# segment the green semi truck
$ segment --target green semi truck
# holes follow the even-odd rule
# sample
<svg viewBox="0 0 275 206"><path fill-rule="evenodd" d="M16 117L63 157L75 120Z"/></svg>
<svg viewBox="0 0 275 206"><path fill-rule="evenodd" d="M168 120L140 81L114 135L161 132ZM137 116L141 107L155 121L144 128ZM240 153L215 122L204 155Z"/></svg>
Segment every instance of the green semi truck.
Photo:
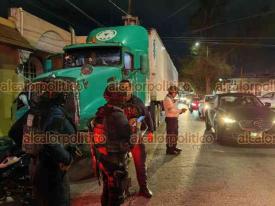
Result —
<svg viewBox="0 0 275 206"><path fill-rule="evenodd" d="M164 98L167 92L167 87L171 84L177 84L178 78L178 73L155 29L146 30L144 27L136 25L126 25L128 26L107 27L94 29L87 37L86 43L69 45L64 48L64 53L59 55L48 58L45 65L45 72L34 79L33 82L53 81L62 79L69 84L72 83L78 86L71 94L66 105L70 108L71 114L76 123L79 130L87 130L87 124L89 119L95 115L96 109L106 103L103 94L107 84L113 81L119 81L123 79L129 79L133 82L134 94L141 98L150 110L156 127L158 127L160 122L161 106L161 102ZM17 117L22 115L27 106L23 106L17 110Z"/></svg>

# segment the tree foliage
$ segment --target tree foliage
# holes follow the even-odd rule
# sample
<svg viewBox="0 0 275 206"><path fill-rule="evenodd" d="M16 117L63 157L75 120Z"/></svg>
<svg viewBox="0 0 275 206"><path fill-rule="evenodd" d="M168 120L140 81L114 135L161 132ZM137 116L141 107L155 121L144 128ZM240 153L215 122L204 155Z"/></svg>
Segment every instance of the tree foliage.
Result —
<svg viewBox="0 0 275 206"><path fill-rule="evenodd" d="M180 72L180 77L181 81L189 81L197 93L202 94L209 94L214 89L217 82L219 78L222 78L230 76L232 72L231 66L227 64L226 59L222 56L218 54L213 54L209 57L205 56L190 57L182 61L182 66Z"/></svg>

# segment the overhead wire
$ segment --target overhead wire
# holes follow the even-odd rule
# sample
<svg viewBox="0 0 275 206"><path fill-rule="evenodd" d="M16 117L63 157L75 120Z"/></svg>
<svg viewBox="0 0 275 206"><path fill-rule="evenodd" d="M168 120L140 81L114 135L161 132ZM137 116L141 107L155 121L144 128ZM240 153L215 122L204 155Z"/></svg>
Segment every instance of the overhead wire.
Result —
<svg viewBox="0 0 275 206"><path fill-rule="evenodd" d="M166 20L171 18L175 16L180 12L192 5L196 0L193 0L189 2L174 12L166 18Z"/></svg>
<svg viewBox="0 0 275 206"><path fill-rule="evenodd" d="M193 30L189 32L186 33L196 33L204 31L215 28L215 27L222 26L222 25L234 23L246 20L253 18L275 14L275 10L272 10L270 11L257 14L244 17L234 19L230 21L223 22L217 23L204 27L203 27L199 29Z"/></svg>
<svg viewBox="0 0 275 206"><path fill-rule="evenodd" d="M127 15L131 15L125 11L111 0L109 0L109 4L110 3L114 6L120 11L124 14Z"/></svg>
<svg viewBox="0 0 275 206"><path fill-rule="evenodd" d="M165 36L166 37L162 37L162 39L189 39L198 40L202 39L215 40L270 40L274 39L275 41L275 37L235 37L237 36L231 37L211 37L195 36Z"/></svg>
<svg viewBox="0 0 275 206"><path fill-rule="evenodd" d="M256 47L275 47L275 42L274 44L270 44L254 43L250 43L234 42L227 42L214 40L210 41L212 40L203 40L199 42L208 44L217 45L224 45L239 46ZM175 40L178 42L195 42L192 40ZM170 41L172 41L167 39L163 41L166 41L164 42Z"/></svg>
<svg viewBox="0 0 275 206"><path fill-rule="evenodd" d="M90 16L84 11L74 4L69 0L65 0L65 2L66 2L82 14L89 19L98 25L98 26L103 27L105 26L94 18Z"/></svg>

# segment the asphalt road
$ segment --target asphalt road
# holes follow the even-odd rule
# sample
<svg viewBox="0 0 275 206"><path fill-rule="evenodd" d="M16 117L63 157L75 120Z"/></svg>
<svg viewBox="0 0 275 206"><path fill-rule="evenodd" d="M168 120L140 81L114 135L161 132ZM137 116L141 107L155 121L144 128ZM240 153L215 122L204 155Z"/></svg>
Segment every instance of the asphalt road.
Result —
<svg viewBox="0 0 275 206"><path fill-rule="evenodd" d="M179 205L194 206L219 206L228 205L271 206L275 206L275 150L271 148L245 148L229 146L221 146L214 141L211 133L205 133L204 122L198 119L197 113L191 114L188 111L180 117L179 126L179 147L183 148L183 152L177 156L172 156L164 154L166 149L164 140L165 130L165 125L161 126L158 131L154 142L146 145L148 155L147 160L149 181L150 187L154 194L153 198L149 199L136 196L131 197L125 202L124 206L175 206ZM100 197L102 186L99 186L96 178L92 178L71 183L71 190L72 206L87 206L100 205ZM89 169L89 161L83 161L79 167L74 169L73 173L77 176L79 174L86 174ZM139 191L135 175L135 171L132 163L130 163L130 175L132 178L131 192ZM9 203L0 203L0 205L11 206L18 205L11 200Z"/></svg>
<svg viewBox="0 0 275 206"><path fill-rule="evenodd" d="M150 144L147 145L148 157L147 162L150 187L154 193L153 198L147 199L140 197L134 196L128 199L124 205L139 206L151 205L154 206L163 206L187 205L198 206L203 205L210 206L233 205L253 205L261 206L268 205L272 206L275 205L275 150L270 148L244 148L228 146L222 146L214 142L211 134L205 134L204 129L204 122L199 120L196 113L192 114L187 112L180 117L179 125L180 131L180 142L179 147L183 148L182 154L175 156L167 156L165 153L165 145L163 142L164 126L159 129L158 134L158 143ZM101 186L98 186L96 179L89 179L81 182L73 183L71 188L73 201L72 206L93 205L100 205L100 200ZM138 191L134 168L131 164L132 186L131 191Z"/></svg>

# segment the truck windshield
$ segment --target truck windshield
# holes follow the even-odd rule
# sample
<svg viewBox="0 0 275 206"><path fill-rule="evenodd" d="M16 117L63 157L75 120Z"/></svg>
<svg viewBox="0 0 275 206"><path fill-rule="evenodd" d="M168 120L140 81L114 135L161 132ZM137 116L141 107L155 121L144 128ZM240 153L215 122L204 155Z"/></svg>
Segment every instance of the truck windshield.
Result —
<svg viewBox="0 0 275 206"><path fill-rule="evenodd" d="M63 58L64 66L65 68L72 67L79 67L84 65L85 64L90 64L94 66L116 66L121 64L121 48L119 47L92 47L94 48L88 47L90 48L79 48L69 49L65 51L64 60Z"/></svg>

